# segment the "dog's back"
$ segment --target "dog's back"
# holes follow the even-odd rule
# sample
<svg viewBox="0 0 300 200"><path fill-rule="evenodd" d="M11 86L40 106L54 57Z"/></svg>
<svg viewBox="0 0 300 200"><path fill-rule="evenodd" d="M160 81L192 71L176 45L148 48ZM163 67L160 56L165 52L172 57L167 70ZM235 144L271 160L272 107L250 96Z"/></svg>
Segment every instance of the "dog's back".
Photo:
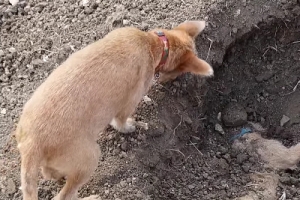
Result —
<svg viewBox="0 0 300 200"><path fill-rule="evenodd" d="M29 163L23 163L23 167L29 168L33 171L40 166L57 166L62 165L57 162L57 158L64 151L77 151L81 146L90 144L84 143L85 140L96 141L98 135L109 123L117 114L120 110L130 105L133 99L139 101L147 87L150 87L152 68L144 68L152 62L149 56L149 50L143 41L145 33L135 28L122 28L114 31L104 38L71 55L68 60L58 67L36 91L24 107L22 115L20 119L16 133L16 137L22 157L31 157ZM62 167L60 173L64 176L64 170ZM55 163L51 163L53 158L55 158ZM36 171L31 175L36 176ZM75 162L75 160L70 160L70 162ZM65 159L69 159L64 157L61 162ZM25 180L29 181L30 177Z"/></svg>
<svg viewBox="0 0 300 200"><path fill-rule="evenodd" d="M143 49L143 45L139 45L139 40L145 39L137 36L146 34L134 28L124 28L115 30L103 39L86 47L70 56L70 58L55 70L42 85L38 88L29 101L25 105L19 124L23 132L34 135L41 138L50 134L53 136L39 145L51 145L53 139L57 139L63 131L64 136L71 134L73 139L77 133L82 134L96 134L103 129L123 106L127 103L128 99L137 96L138 99L151 83L151 68L145 68L151 61L147 47ZM18 142L22 142L23 137L17 135ZM61 138L56 142L65 143Z"/></svg>

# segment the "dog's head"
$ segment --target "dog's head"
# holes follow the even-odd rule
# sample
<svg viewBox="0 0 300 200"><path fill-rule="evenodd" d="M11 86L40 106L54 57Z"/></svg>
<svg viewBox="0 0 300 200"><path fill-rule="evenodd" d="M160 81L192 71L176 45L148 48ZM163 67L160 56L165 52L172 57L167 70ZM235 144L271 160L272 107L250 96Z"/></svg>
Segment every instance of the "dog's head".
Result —
<svg viewBox="0 0 300 200"><path fill-rule="evenodd" d="M197 57L197 54L195 42L195 38L202 32L205 27L205 21L187 21L179 25L171 30L165 30L165 33L168 39L169 43L169 55L167 63L160 69L160 75L159 82L164 82L175 79L178 76L184 73L189 72L196 75L200 75L206 77L213 76L214 72L212 67L205 61Z"/></svg>

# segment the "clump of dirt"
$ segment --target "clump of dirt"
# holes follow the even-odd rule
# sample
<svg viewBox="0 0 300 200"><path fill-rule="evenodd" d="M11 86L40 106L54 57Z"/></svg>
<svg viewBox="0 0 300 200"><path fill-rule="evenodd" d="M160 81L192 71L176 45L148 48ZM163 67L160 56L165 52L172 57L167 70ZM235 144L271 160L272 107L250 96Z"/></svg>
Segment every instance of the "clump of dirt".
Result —
<svg viewBox="0 0 300 200"><path fill-rule="evenodd" d="M286 2L264 1L251 2L247 1L212 1L202 2L190 0L145 1L141 0L129 1L91 1L87 6L76 0L47 2L39 0L21 1L14 7L6 0L0 3L0 24L1 28L0 65L1 112L0 131L0 199L21 199L19 175L19 156L14 139L10 133L18 119L23 105L38 86L53 70L73 52L102 37L114 28L133 25L144 30L156 27L169 28L187 19L208 19L208 27L197 40L199 56L211 63L221 63L227 49L231 46L223 65L217 69L215 79L207 81L189 74L181 77L171 83L155 86L149 93L150 101L142 101L134 117L140 121L149 122L150 130L139 129L133 134L120 134L110 128L102 134L99 143L102 153L98 168L89 182L79 191L82 197L97 194L103 199L150 199L232 199L247 195L252 172L264 172L265 170L259 158L251 155L246 151L238 151L231 148L230 136L240 132L241 127L235 128L223 127L218 115L229 102L238 102L246 112L248 121L262 124L270 132L265 136L279 139L289 146L298 142L297 128L297 106L299 95L298 88L293 92L299 77L299 17L290 22L281 20L270 26L268 17L272 15L282 18L297 15L297 1ZM288 198L297 197L298 171L279 171L281 184L276 195L280 196L285 189ZM41 199L51 199L63 186L50 181L41 180L39 184L39 195ZM278 125L284 113L289 119L284 127ZM268 21L268 26L256 26L262 20ZM234 44L235 40L245 35L245 41ZM222 134L215 130L217 122L223 130Z"/></svg>

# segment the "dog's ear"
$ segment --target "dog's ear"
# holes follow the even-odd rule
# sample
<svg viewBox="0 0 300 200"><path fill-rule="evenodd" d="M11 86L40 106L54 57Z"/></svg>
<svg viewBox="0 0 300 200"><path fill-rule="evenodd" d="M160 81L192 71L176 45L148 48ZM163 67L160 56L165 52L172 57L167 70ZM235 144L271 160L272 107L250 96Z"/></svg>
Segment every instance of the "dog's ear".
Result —
<svg viewBox="0 0 300 200"><path fill-rule="evenodd" d="M214 72L213 68L205 61L201 59L198 58L194 53L190 52L187 53L187 54L183 56L182 61L182 63L179 68L181 72L189 72L197 75L208 76L206 77L213 76Z"/></svg>
<svg viewBox="0 0 300 200"><path fill-rule="evenodd" d="M176 29L178 30L182 30L188 33L188 35L189 35L193 38L195 38L204 30L205 26L205 21L187 21L185 22L184 22L180 24L176 27L173 29L177 30Z"/></svg>

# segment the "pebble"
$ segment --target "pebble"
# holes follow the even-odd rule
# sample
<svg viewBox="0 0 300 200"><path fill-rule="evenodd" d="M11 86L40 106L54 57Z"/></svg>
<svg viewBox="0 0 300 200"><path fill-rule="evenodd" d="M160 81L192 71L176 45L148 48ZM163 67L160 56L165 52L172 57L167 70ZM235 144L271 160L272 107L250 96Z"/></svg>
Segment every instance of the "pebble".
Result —
<svg viewBox="0 0 300 200"><path fill-rule="evenodd" d="M84 6L88 6L90 2L89 0L82 0L82 5Z"/></svg>
<svg viewBox="0 0 300 200"><path fill-rule="evenodd" d="M42 61L44 60L39 59L35 59L33 60L32 60L31 64L34 65L39 65L45 62Z"/></svg>
<svg viewBox="0 0 300 200"><path fill-rule="evenodd" d="M224 131L222 126L221 125L217 123L216 125L215 123L215 130L222 134L223 136L225 133L225 131Z"/></svg>
<svg viewBox="0 0 300 200"><path fill-rule="evenodd" d="M18 4L19 0L9 0L9 2L10 2L12 6L14 6Z"/></svg>
<svg viewBox="0 0 300 200"><path fill-rule="evenodd" d="M280 126L283 127L286 123L290 121L290 118L288 116L284 115L283 116L280 121Z"/></svg>
<svg viewBox="0 0 300 200"><path fill-rule="evenodd" d="M189 190L190 189L194 189L196 187L193 185L188 185Z"/></svg>
<svg viewBox="0 0 300 200"><path fill-rule="evenodd" d="M8 50L10 51L8 52L15 53L16 51L17 50L13 47L10 47Z"/></svg>
<svg viewBox="0 0 300 200"><path fill-rule="evenodd" d="M232 31L235 35L238 31L238 29L237 28L233 28Z"/></svg>
<svg viewBox="0 0 300 200"><path fill-rule="evenodd" d="M274 76L274 72L271 71L267 71L267 72L262 73L255 77L256 81L259 82L265 81L269 79Z"/></svg>
<svg viewBox="0 0 300 200"><path fill-rule="evenodd" d="M149 175L146 173L144 173L143 176L143 178L147 178Z"/></svg>
<svg viewBox="0 0 300 200"><path fill-rule="evenodd" d="M126 181L123 181L123 179L120 183L121 187L125 187L127 185Z"/></svg>
<svg viewBox="0 0 300 200"><path fill-rule="evenodd" d="M93 13L94 11L94 9L87 7L86 7L84 11L84 13L88 15Z"/></svg>
<svg viewBox="0 0 300 200"><path fill-rule="evenodd" d="M244 161L248 159L248 156L245 154L241 153L237 155L237 162L238 164L242 164Z"/></svg>
<svg viewBox="0 0 300 200"><path fill-rule="evenodd" d="M4 55L4 51L2 50L0 50L0 57Z"/></svg>
<svg viewBox="0 0 300 200"><path fill-rule="evenodd" d="M14 182L10 177L7 181L7 184L6 191L8 194L12 194L16 192L16 186Z"/></svg>
<svg viewBox="0 0 300 200"><path fill-rule="evenodd" d="M6 108L2 108L4 109L1 109L1 114L5 115L7 112Z"/></svg>
<svg viewBox="0 0 300 200"><path fill-rule="evenodd" d="M123 25L125 25L126 26L130 24L130 21L125 19L123 21Z"/></svg>
<svg viewBox="0 0 300 200"><path fill-rule="evenodd" d="M126 141L122 143L120 148L122 149L120 150L127 151L128 150L128 146L129 146L127 141Z"/></svg>

